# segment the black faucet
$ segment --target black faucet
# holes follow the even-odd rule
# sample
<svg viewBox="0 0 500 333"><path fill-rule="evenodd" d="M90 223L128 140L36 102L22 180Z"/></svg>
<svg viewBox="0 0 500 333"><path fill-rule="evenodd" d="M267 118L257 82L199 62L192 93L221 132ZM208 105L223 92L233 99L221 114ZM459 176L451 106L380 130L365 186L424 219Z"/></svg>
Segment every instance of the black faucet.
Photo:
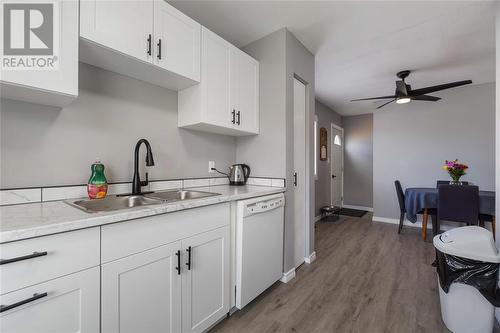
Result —
<svg viewBox="0 0 500 333"><path fill-rule="evenodd" d="M146 146L147 151L146 154L146 166L154 166L153 156L150 144L146 139L140 139L137 143L135 147L134 160L134 172L132 186L132 194L141 194L141 186L145 186L148 185L148 174L146 171L146 180L141 182L138 168L139 170L139 152L141 144L144 143Z"/></svg>

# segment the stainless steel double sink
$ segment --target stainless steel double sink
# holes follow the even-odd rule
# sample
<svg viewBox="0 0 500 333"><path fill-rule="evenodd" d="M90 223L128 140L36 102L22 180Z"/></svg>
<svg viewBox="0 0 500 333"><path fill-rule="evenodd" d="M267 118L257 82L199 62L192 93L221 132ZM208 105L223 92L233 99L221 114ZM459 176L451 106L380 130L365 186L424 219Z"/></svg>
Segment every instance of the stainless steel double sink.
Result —
<svg viewBox="0 0 500 333"><path fill-rule="evenodd" d="M114 211L124 209L136 207L152 205L164 203L169 203L193 199L197 199L220 195L219 193L185 190L177 190L173 191L155 192L140 195L109 196L103 199L85 200L65 201L70 205L89 213Z"/></svg>

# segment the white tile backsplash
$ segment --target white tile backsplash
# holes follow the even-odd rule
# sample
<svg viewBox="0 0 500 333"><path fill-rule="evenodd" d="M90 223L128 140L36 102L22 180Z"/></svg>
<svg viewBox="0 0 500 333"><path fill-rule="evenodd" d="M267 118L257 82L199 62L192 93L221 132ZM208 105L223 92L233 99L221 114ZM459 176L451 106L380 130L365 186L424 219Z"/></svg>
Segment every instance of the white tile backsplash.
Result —
<svg viewBox="0 0 500 333"><path fill-rule="evenodd" d="M216 178L210 178L210 186L224 185L228 185L229 183L229 179L226 177L220 177Z"/></svg>
<svg viewBox="0 0 500 333"><path fill-rule="evenodd" d="M156 191L169 190L178 189L182 188L183 183L182 180L174 180L170 181L151 181L150 184L150 191Z"/></svg>
<svg viewBox="0 0 500 333"><path fill-rule="evenodd" d="M285 187L285 180L283 179L271 179L271 186L274 187Z"/></svg>
<svg viewBox="0 0 500 333"><path fill-rule="evenodd" d="M0 191L0 206L6 205L27 203L40 202L41 200L41 188L33 188L31 189L22 189L4 190Z"/></svg>
<svg viewBox="0 0 500 333"><path fill-rule="evenodd" d="M82 198L87 197L87 186L83 185L81 186L70 186L60 187L42 188L42 200L44 201L67 200L65 199Z"/></svg>
<svg viewBox="0 0 500 333"><path fill-rule="evenodd" d="M123 183L119 184L112 184L108 185L108 188L107 195L113 195L130 193L132 189L131 187L131 183ZM142 190L147 191L149 190L149 187L145 186L147 187L142 187Z"/></svg>
<svg viewBox="0 0 500 333"><path fill-rule="evenodd" d="M204 178L206 179L189 179L183 180L183 188L200 187L208 187L210 184L210 179L208 178Z"/></svg>
<svg viewBox="0 0 500 333"><path fill-rule="evenodd" d="M272 186L272 180L267 178L252 178L252 177L247 180L247 185L266 186Z"/></svg>

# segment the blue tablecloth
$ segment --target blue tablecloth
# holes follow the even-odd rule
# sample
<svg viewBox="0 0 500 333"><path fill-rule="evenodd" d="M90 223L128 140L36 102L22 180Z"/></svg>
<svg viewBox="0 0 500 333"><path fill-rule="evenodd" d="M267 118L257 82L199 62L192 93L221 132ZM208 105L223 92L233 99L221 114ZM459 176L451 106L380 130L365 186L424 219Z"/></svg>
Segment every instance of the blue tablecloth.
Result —
<svg viewBox="0 0 500 333"><path fill-rule="evenodd" d="M425 208L432 208L436 209L438 205L438 190L435 188L408 188L405 192L405 203L407 219L414 223L417 221L417 213L420 212ZM479 212L482 214L495 215L495 192L491 191L479 191Z"/></svg>

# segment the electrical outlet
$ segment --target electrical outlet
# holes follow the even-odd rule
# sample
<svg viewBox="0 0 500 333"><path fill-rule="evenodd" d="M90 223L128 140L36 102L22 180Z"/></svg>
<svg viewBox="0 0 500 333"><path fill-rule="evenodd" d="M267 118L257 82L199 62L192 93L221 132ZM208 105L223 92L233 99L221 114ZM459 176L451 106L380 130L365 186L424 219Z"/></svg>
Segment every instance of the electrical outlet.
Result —
<svg viewBox="0 0 500 333"><path fill-rule="evenodd" d="M215 170L212 169L215 168L215 161L209 161L208 166L208 172L211 173L215 173Z"/></svg>

